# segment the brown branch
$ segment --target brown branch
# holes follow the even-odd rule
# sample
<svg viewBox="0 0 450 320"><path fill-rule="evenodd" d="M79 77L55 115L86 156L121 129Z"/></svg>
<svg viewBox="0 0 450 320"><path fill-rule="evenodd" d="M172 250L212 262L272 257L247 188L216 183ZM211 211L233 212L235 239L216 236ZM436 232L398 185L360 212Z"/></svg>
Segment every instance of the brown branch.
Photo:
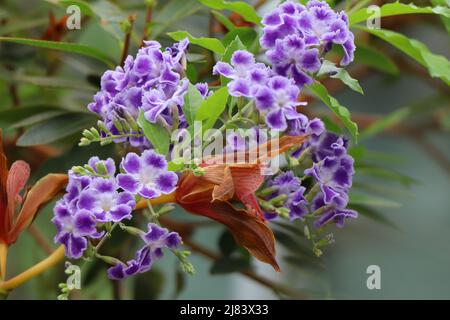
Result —
<svg viewBox="0 0 450 320"><path fill-rule="evenodd" d="M305 297L302 293L295 292L290 289L285 287L255 273L249 270L240 271L241 274L265 287L270 289L278 293L287 295L287 296L299 299L304 299ZM183 243L188 247L195 253L197 253L212 260L216 260L220 257L210 250L204 247L197 244L188 238L183 239Z"/></svg>
<svg viewBox="0 0 450 320"><path fill-rule="evenodd" d="M54 250L47 240L37 227L32 224L32 225L29 226L28 230L29 234L33 237L36 242L43 250L47 255L50 255Z"/></svg>
<svg viewBox="0 0 450 320"><path fill-rule="evenodd" d="M147 8L144 24L143 36L142 37L141 43L142 47L144 45L144 41L148 39L150 35L149 26L150 22L151 23L153 12L153 4L149 4Z"/></svg>
<svg viewBox="0 0 450 320"><path fill-rule="evenodd" d="M121 58L120 65L123 66L127 56L128 56L129 47L131 38L132 31L135 19L136 19L136 16L137 15L133 14L128 16L128 25L125 26L125 36L123 48Z"/></svg>

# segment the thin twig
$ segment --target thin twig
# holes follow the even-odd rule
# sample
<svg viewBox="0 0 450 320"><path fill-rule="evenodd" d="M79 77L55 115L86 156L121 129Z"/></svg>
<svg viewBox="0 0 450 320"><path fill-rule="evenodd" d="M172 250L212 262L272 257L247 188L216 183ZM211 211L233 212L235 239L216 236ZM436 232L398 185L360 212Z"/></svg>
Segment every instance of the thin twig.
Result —
<svg viewBox="0 0 450 320"><path fill-rule="evenodd" d="M241 274L267 288L279 293L284 294L290 297L299 298L305 298L304 295L294 291L279 284L275 283L268 279L256 274L248 269L244 271L240 271ZM194 252L202 255L212 260L216 260L220 257L218 255L206 248L197 244L191 240L187 238L183 239L183 243L188 247Z"/></svg>
<svg viewBox="0 0 450 320"><path fill-rule="evenodd" d="M122 52L120 65L123 66L127 56L128 56L128 52L131 38L132 31L135 19L136 19L136 15L133 14L128 16L128 20L129 24L126 29L128 29L126 31L123 48Z"/></svg>
<svg viewBox="0 0 450 320"><path fill-rule="evenodd" d="M145 17L143 34L141 42L142 47L144 45L144 41L148 39L150 35L149 26L150 22L151 23L153 11L153 5L148 5L146 13L146 17Z"/></svg>
<svg viewBox="0 0 450 320"><path fill-rule="evenodd" d="M44 251L47 255L50 255L53 251L54 250L47 240L37 227L33 225L29 225L28 231L32 237L33 237L36 242Z"/></svg>

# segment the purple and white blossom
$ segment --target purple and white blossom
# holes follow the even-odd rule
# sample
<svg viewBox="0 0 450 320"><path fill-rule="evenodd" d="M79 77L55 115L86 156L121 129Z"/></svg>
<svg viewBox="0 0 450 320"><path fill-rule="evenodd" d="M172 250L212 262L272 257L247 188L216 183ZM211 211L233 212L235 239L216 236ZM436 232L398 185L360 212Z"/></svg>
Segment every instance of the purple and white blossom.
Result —
<svg viewBox="0 0 450 320"><path fill-rule="evenodd" d="M325 209L316 220L314 224L317 229L331 222L335 222L336 226L340 228L344 226L345 220L349 218L357 218L358 214L355 210L347 209L345 208L347 204L346 202L339 205L335 203L329 204L325 203L324 197L321 191L315 198L311 206L312 211L318 210L322 208L326 208Z"/></svg>
<svg viewBox="0 0 450 320"><path fill-rule="evenodd" d="M126 263L119 263L108 269L108 275L110 279L116 280L120 280L135 274L147 272L151 267L153 262L163 256L163 248L176 249L181 243L181 238L178 233L172 232L153 223L149 223L148 226L148 232L142 234L141 237L145 244L142 248L137 251L134 259L130 260Z"/></svg>
<svg viewBox="0 0 450 320"><path fill-rule="evenodd" d="M146 41L145 46L140 49L135 57L128 56L123 66L105 72L101 79L101 90L95 94L93 102L88 105L89 110L99 115L107 128L116 137L112 140L117 143L129 142L132 146L147 150L150 146L149 141L143 136L141 131L135 132L130 128L129 136L120 137L121 133L114 124L119 120L127 124L127 119L131 118L137 120L140 110L144 110L146 119L154 123L160 118L169 128L172 124L172 113L176 107L179 116L180 126L183 125L184 118L181 107L184 103L183 97L187 88L187 80L182 79L186 62L186 53L189 43L188 39L184 39L165 51L161 51L161 45L155 41Z"/></svg>
<svg viewBox="0 0 450 320"><path fill-rule="evenodd" d="M308 205L308 201L305 199L304 195L306 188L301 185L301 180L297 177L296 177L292 171L288 171L278 175L278 176L271 180L267 183L267 187L273 189L273 192L269 195L267 199L269 200L281 195L285 195L288 197L285 201L283 206L289 210L289 218L293 220L301 218L309 212L307 205ZM266 218L271 219L275 218L277 215L273 213L266 213Z"/></svg>
<svg viewBox="0 0 450 320"><path fill-rule="evenodd" d="M344 51L344 55L340 65L347 65L353 60L355 48L353 34L349 29L348 17L345 12L336 12L324 1L310 0L306 6L291 1L287 1L278 6L275 10L267 14L263 19L263 34L260 40L261 46L267 50L267 56L277 74L293 78L299 87L312 83L312 74L318 72L322 64L321 59L331 48L333 44L341 45Z"/></svg>
<svg viewBox="0 0 450 320"><path fill-rule="evenodd" d="M94 214L98 222L118 222L124 219L131 219L131 214L136 204L133 194L126 192L117 192L118 186L114 178L108 179L96 178L91 182L90 186L81 192L77 206L80 209L84 209Z"/></svg>
<svg viewBox="0 0 450 320"><path fill-rule="evenodd" d="M121 163L121 168L123 169L124 173L117 175L117 181L120 187L129 192L140 195L145 198L150 199L157 197L162 194L168 194L174 191L179 177L173 172L168 171L167 162L163 156L155 153L153 150L145 150L140 157L135 153L128 153Z"/></svg>
<svg viewBox="0 0 450 320"><path fill-rule="evenodd" d="M302 115L296 111L296 107L307 104L297 100L301 90L296 86L292 80L281 76L274 76L268 80L267 86L260 86L255 95L255 104L257 109L265 115L267 126L273 130L286 131L288 121L300 118Z"/></svg>
<svg viewBox="0 0 450 320"><path fill-rule="evenodd" d="M83 209L72 212L64 201L65 200L59 200L54 209L54 216L52 220L57 229L57 233L54 239L55 243L63 244L65 248L65 253L67 257L76 259L81 258L88 245L88 238L97 238L102 235L96 230L96 220L92 213Z"/></svg>
<svg viewBox="0 0 450 320"><path fill-rule="evenodd" d="M256 63L253 54L245 50L236 50L231 57L231 64L224 62L217 62L213 69L213 74L223 76L232 80L228 83L229 95L236 97L244 97L251 98L260 85L263 85L271 73L271 70L262 63Z"/></svg>

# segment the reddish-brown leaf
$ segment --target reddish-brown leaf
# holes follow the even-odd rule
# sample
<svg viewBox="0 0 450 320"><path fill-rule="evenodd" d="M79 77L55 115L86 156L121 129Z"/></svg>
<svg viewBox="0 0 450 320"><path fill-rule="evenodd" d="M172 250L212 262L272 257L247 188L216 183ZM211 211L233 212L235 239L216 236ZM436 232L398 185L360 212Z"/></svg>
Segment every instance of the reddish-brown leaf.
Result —
<svg viewBox="0 0 450 320"><path fill-rule="evenodd" d="M212 184L198 178L191 173L187 173L182 177L176 193L176 199L178 204L186 210L194 214L207 217L217 221L227 226L230 230L238 244L244 247L254 256L261 261L272 265L276 272L280 270L275 258L275 242L273 233L269 227L259 218L255 215L247 213L247 211L234 208L228 201L212 201L212 193L215 186Z"/></svg>
<svg viewBox="0 0 450 320"><path fill-rule="evenodd" d="M8 199L7 220L8 229L11 229L14 219L15 210L17 206L22 203L22 199L20 195L20 191L22 191L26 184L29 178L30 174L30 167L25 161L19 160L14 162L9 170L7 181L7 195Z"/></svg>
<svg viewBox="0 0 450 320"><path fill-rule="evenodd" d="M40 207L54 198L64 187L67 183L68 177L64 174L48 174L48 175L40 179L29 191L26 197L21 210L17 217L16 222L13 228L9 233L9 243L14 243L17 239L21 232L29 226L33 220Z"/></svg>

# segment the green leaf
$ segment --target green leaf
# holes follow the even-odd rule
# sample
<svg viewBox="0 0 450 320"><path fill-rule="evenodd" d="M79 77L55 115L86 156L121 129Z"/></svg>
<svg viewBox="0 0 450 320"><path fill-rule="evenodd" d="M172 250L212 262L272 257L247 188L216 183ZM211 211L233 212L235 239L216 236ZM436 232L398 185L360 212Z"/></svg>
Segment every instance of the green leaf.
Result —
<svg viewBox="0 0 450 320"><path fill-rule="evenodd" d="M17 122L12 125L11 124L11 128L19 128L28 126L36 124L64 114L68 112L64 110L53 110L51 111L44 111L28 117Z"/></svg>
<svg viewBox="0 0 450 320"><path fill-rule="evenodd" d="M372 165L366 165L359 163L356 170L358 175L365 175L381 179L386 182L388 180L392 181L396 181L406 186L409 186L413 184L417 184L418 181L410 177L397 172L380 167Z"/></svg>
<svg viewBox="0 0 450 320"><path fill-rule="evenodd" d="M450 17L450 9L443 7L439 6L433 7L419 7L413 4L405 4L397 2L385 4L381 6L380 11L381 17L393 16L397 15L410 14L436 14L441 15L445 17ZM373 15L373 12L368 11L367 8L362 8L349 16L349 22L351 26L355 24L366 20Z"/></svg>
<svg viewBox="0 0 450 320"><path fill-rule="evenodd" d="M27 118L44 112L51 111L57 111L62 109L56 107L44 105L40 105L27 106L16 108L11 108L4 110L0 110L0 123L7 125L12 125L12 124Z"/></svg>
<svg viewBox="0 0 450 320"><path fill-rule="evenodd" d="M376 210L370 207L358 204L350 204L349 203L348 208L356 211L361 215L362 215L372 220L382 224L393 228L399 230L397 226L389 219L384 216L383 214Z"/></svg>
<svg viewBox="0 0 450 320"><path fill-rule="evenodd" d="M350 203L360 205L371 206L389 208L396 208L401 207L401 204L397 202L387 199L379 197L375 197L370 195L360 194L356 194L352 192L351 191L349 195L350 201Z"/></svg>
<svg viewBox="0 0 450 320"><path fill-rule="evenodd" d="M212 10L212 13L216 19L228 29L228 31L232 31L232 30L236 29L236 26L230 21L228 17L219 12L215 10Z"/></svg>
<svg viewBox="0 0 450 320"><path fill-rule="evenodd" d="M450 7L450 1L448 0L431 0L431 3L436 6L438 6L437 5ZM450 18L448 17L441 16L441 19L448 33L450 33Z"/></svg>
<svg viewBox="0 0 450 320"><path fill-rule="evenodd" d="M215 123L225 109L228 97L229 96L227 87L223 87L218 90L205 100L204 101L197 112L196 117L196 121L203 121L203 130L204 132L209 129L213 127Z"/></svg>
<svg viewBox="0 0 450 320"><path fill-rule="evenodd" d="M322 65L318 73L319 76L324 75L328 75L332 78L338 79L342 81L342 82L353 90L361 94L364 94L363 90L357 80L351 77L349 73L345 69L337 67L334 63L327 60L325 60Z"/></svg>
<svg viewBox="0 0 450 320"><path fill-rule="evenodd" d="M76 80L57 77L40 76L36 76L24 75L19 73L5 72L0 72L0 78L6 81L22 83L29 84L36 86L52 88L64 89L68 89L88 91L97 91L97 88L87 83Z"/></svg>
<svg viewBox="0 0 450 320"><path fill-rule="evenodd" d="M389 74L396 75L400 72L394 62L385 54L375 49L361 44L357 44L355 54L355 63L359 64L360 63Z"/></svg>
<svg viewBox="0 0 450 320"><path fill-rule="evenodd" d="M182 108L183 112L185 116L186 120L191 127L192 125L193 127L197 112L204 100L201 94L198 90L193 84L189 83L188 89L186 94L184 98L184 104Z"/></svg>
<svg viewBox="0 0 450 320"><path fill-rule="evenodd" d="M118 42L121 43L124 41L125 34L121 27L121 23L127 19L127 14L123 11L117 5L110 1L102 0L97 0L91 4L91 10L95 13L99 20L99 24L103 29L114 37L115 37Z"/></svg>
<svg viewBox="0 0 450 320"><path fill-rule="evenodd" d="M167 28L172 27L182 20L184 18L192 15L198 11L202 9L202 5L196 0L173 0L169 1L163 1L164 5L161 10L155 12L154 17L154 25L151 31L151 36L155 39L159 37Z"/></svg>
<svg viewBox="0 0 450 320"><path fill-rule="evenodd" d="M231 57L235 51L240 50L245 50L247 49L240 39L239 36L236 36L233 41L230 42L226 48L221 60L221 61L225 62L230 63L231 59ZM224 85L231 81L231 80L223 76L221 76L221 84Z"/></svg>
<svg viewBox="0 0 450 320"><path fill-rule="evenodd" d="M357 141L358 137L358 127L356 123L351 120L350 113L348 109L340 104L336 99L329 94L325 86L317 82L316 82L311 85L307 87L314 92L318 98L330 108L342 122L346 128L347 128L355 142Z"/></svg>
<svg viewBox="0 0 450 320"><path fill-rule="evenodd" d="M170 142L170 138L169 134L165 128L158 124L151 123L145 118L143 109L139 112L138 124L142 129L146 138L151 142L157 152L165 156L168 154Z"/></svg>
<svg viewBox="0 0 450 320"><path fill-rule="evenodd" d="M204 37L198 38L194 37L187 32L185 31L178 31L174 32L170 32L166 34L176 41L179 41L185 38L189 38L190 43L200 46L221 55L225 52L225 48L221 41L217 39L213 38L208 38Z"/></svg>
<svg viewBox="0 0 450 320"><path fill-rule="evenodd" d="M400 122L406 118L411 115L411 109L407 107L397 110L375 122L365 129L361 134L360 138L365 139L368 137L373 136L396 124Z"/></svg>
<svg viewBox="0 0 450 320"><path fill-rule="evenodd" d="M229 10L233 12L238 13L246 21L254 23L261 26L261 19L253 7L247 3L242 1L236 1L212 0L198 0L203 4L208 7L212 9L219 10Z"/></svg>
<svg viewBox="0 0 450 320"><path fill-rule="evenodd" d="M224 45L227 46L237 37L239 37L241 41L248 50L256 54L259 49L259 44L257 32L253 28L245 27L239 27L229 32L224 36L223 41Z"/></svg>
<svg viewBox="0 0 450 320"><path fill-rule="evenodd" d="M86 2L81 0L45 0L48 2L53 4L62 6L66 8L72 5L75 5L79 7L82 14L90 17L95 15L89 3Z"/></svg>
<svg viewBox="0 0 450 320"><path fill-rule="evenodd" d="M17 144L19 146L29 146L43 144L47 144L61 139L80 131L85 128L90 127L95 123L95 117L92 115L84 113L71 113L52 118L45 122L36 124L30 128L18 139Z"/></svg>
<svg viewBox="0 0 450 320"><path fill-rule="evenodd" d="M426 45L419 41L414 39L411 39L406 36L389 30L379 29L372 29L360 27L362 29L384 40L400 50L427 68L431 76L441 78L446 84L450 85L450 62L443 56L434 54L430 52Z"/></svg>
<svg viewBox="0 0 450 320"><path fill-rule="evenodd" d="M78 54L94 58L104 63L109 67L113 67L115 64L108 56L99 50L82 44L62 42L49 41L33 39L21 38L4 37L0 37L0 41L9 42L49 49L57 50L72 53Z"/></svg>

